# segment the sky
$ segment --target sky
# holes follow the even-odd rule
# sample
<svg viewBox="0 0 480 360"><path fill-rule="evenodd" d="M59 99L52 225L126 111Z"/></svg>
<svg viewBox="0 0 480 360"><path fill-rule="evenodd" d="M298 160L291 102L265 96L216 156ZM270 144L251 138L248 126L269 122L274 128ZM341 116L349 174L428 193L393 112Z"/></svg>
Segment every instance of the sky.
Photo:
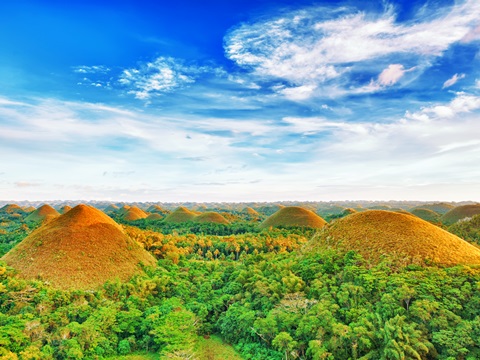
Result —
<svg viewBox="0 0 480 360"><path fill-rule="evenodd" d="M29 200L194 201L269 201L402 200L449 201L480 200L480 0L361 1L211 0L200 1L90 0L4 0L0 2L0 200Z"/></svg>

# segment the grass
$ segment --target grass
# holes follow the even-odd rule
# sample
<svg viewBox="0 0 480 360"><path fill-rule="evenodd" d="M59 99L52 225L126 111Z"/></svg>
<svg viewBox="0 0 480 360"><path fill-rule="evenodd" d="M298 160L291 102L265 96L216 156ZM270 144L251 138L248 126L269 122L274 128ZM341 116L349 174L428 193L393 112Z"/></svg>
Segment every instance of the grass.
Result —
<svg viewBox="0 0 480 360"><path fill-rule="evenodd" d="M45 204L31 213L31 214L26 217L25 220L27 222L41 222L47 220L49 221L56 217L57 217L61 214L59 212L49 205Z"/></svg>
<svg viewBox="0 0 480 360"><path fill-rule="evenodd" d="M434 263L447 265L466 264L480 264L480 250L456 236L430 223L413 216L389 211L373 210L350 215L337 221L320 233L310 246L320 245L356 251L369 261L376 262L384 255L396 255L414 261L423 261L427 260Z"/></svg>
<svg viewBox="0 0 480 360"><path fill-rule="evenodd" d="M232 346L223 342L222 339L216 336L212 336L207 339L199 337L194 349L196 360L242 360L243 358L236 352ZM159 354L149 353L140 353L136 354L132 354L124 356L118 356L107 358L110 360L116 359L121 360L159 360L164 359Z"/></svg>
<svg viewBox="0 0 480 360"><path fill-rule="evenodd" d="M129 221L133 221L146 218L148 216L144 211L139 208L135 206L130 208L124 213L123 218L123 219Z"/></svg>
<svg viewBox="0 0 480 360"><path fill-rule="evenodd" d="M194 218L194 221L200 223L214 223L225 224L229 224L229 221L224 217L220 214L216 212L206 212L199 215Z"/></svg>
<svg viewBox="0 0 480 360"><path fill-rule="evenodd" d="M164 220L165 222L176 223L181 223L186 222L193 221L197 214L191 211L184 207L180 207L176 209L173 212L166 216Z"/></svg>
<svg viewBox="0 0 480 360"><path fill-rule="evenodd" d="M442 215L455 208L455 206L447 203L434 203L430 204L424 204L416 208L419 208L426 209L434 211L439 214Z"/></svg>
<svg viewBox="0 0 480 360"><path fill-rule="evenodd" d="M261 228L277 227L282 226L302 226L316 228L320 228L326 225L326 221L313 212L309 210L300 207L293 206L282 208L262 222L260 225Z"/></svg>
<svg viewBox="0 0 480 360"><path fill-rule="evenodd" d="M432 210L423 208L415 208L410 212L414 215L426 221L434 223L439 223L440 221L440 214Z"/></svg>
<svg viewBox="0 0 480 360"><path fill-rule="evenodd" d="M78 205L67 213L42 226L28 236L2 258L9 265L18 270L21 277L28 279L38 279L47 281L57 288L66 289L93 289L103 285L106 281L115 279L126 280L140 271L139 264L154 265L156 260L138 244L124 234L122 228L109 217L98 209L84 205Z"/></svg>
<svg viewBox="0 0 480 360"><path fill-rule="evenodd" d="M451 225L462 219L472 217L476 215L480 214L480 204L475 204L473 205L469 205L459 206L451 210L442 216L441 221L446 225Z"/></svg>

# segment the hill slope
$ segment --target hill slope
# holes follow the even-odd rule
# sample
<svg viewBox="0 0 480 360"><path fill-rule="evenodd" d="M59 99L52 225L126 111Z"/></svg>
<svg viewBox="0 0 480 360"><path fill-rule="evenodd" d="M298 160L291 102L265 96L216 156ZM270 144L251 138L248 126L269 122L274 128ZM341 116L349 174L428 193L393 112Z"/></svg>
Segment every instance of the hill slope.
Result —
<svg viewBox="0 0 480 360"><path fill-rule="evenodd" d="M476 215L480 214L480 204L476 204L472 205L465 205L456 207L443 215L441 219L442 222L447 225L451 225L455 223L459 220L472 217Z"/></svg>
<svg viewBox="0 0 480 360"><path fill-rule="evenodd" d="M320 228L326 225L326 221L313 212L309 210L300 207L292 206L282 208L272 215L270 216L261 223L259 227L263 228L285 226L302 226L316 228Z"/></svg>
<svg viewBox="0 0 480 360"><path fill-rule="evenodd" d="M107 280L117 278L126 280L139 271L139 263L154 265L156 260L135 242L126 236L119 225L101 211L87 205L78 205L67 213L51 221L32 233L2 258L9 265L18 270L20 276L27 279L40 279L48 281L55 287L65 289L69 288L92 289L100 286Z"/></svg>
<svg viewBox="0 0 480 360"><path fill-rule="evenodd" d="M225 217L220 214L216 212L206 212L199 215L194 218L194 222L203 223L212 223L225 224L229 224L229 222Z"/></svg>
<svg viewBox="0 0 480 360"><path fill-rule="evenodd" d="M171 213L165 217L164 221L168 223L168 222L173 223L179 223L193 221L197 214L191 211L184 207L180 207L176 209Z"/></svg>
<svg viewBox="0 0 480 360"><path fill-rule="evenodd" d="M480 264L480 250L454 235L434 225L413 216L389 211L373 210L350 215L336 222L321 233L318 239L313 240L314 244L331 246L341 248L345 250L355 250L371 261L376 261L384 254L396 254L403 258L415 258L428 259L440 264L452 265L459 264Z"/></svg>
<svg viewBox="0 0 480 360"><path fill-rule="evenodd" d="M123 214L122 218L125 220L129 221L133 221L146 218L148 216L144 211L139 208L135 206L130 208Z"/></svg>
<svg viewBox="0 0 480 360"><path fill-rule="evenodd" d="M49 221L61 215L60 214L60 213L48 204L45 204L28 215L25 219L26 222L40 222Z"/></svg>

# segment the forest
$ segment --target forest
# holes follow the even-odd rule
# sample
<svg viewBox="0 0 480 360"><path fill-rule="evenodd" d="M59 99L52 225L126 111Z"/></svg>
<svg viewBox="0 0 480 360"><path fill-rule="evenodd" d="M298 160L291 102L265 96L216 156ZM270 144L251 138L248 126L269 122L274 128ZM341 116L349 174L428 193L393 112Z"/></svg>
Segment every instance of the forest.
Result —
<svg viewBox="0 0 480 360"><path fill-rule="evenodd" d="M127 282L112 279L96 290L58 289L41 280L25 280L18 277L15 270L0 262L0 353L2 359L117 359L134 354L143 360L154 354L160 359L210 359L197 352L199 342L211 337L234 349L235 359L420 359L480 359L480 266L443 266L426 261L414 262L406 265L394 256L384 255L379 262L369 262L356 251L319 247L312 252L306 245L319 230L311 228L291 226L261 229L246 221L231 225L183 223L175 224L138 220L122 222L126 233L157 258L157 266L145 268ZM4 254L40 225L24 222L22 217L3 216L0 235L0 255ZM475 230L479 218L455 224L451 229L471 242L479 241Z"/></svg>

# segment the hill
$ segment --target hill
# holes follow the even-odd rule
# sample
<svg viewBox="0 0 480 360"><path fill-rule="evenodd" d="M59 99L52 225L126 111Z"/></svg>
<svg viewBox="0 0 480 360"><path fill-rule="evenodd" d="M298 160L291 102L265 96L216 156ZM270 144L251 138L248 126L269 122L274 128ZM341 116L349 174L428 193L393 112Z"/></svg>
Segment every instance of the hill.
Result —
<svg viewBox="0 0 480 360"><path fill-rule="evenodd" d="M64 214L72 209L72 207L68 205L63 206L62 208L60 208L59 212L60 214Z"/></svg>
<svg viewBox="0 0 480 360"><path fill-rule="evenodd" d="M159 220L163 219L163 216L157 213L153 213L149 214L146 218L146 220Z"/></svg>
<svg viewBox="0 0 480 360"><path fill-rule="evenodd" d="M313 212L300 207L292 206L282 208L272 215L267 218L260 224L260 228L264 228L284 226L302 226L316 228L320 228L326 225L326 221Z"/></svg>
<svg viewBox="0 0 480 360"><path fill-rule="evenodd" d="M23 214L25 211L23 208L16 204L8 204L0 208L0 213L6 213L8 214L19 213Z"/></svg>
<svg viewBox="0 0 480 360"><path fill-rule="evenodd" d="M124 234L121 227L101 211L86 205L78 205L67 213L56 218L32 233L2 258L9 265L16 269L22 278L31 279L41 279L47 281L57 288L93 289L98 287L108 280L118 278L126 280L139 271L139 264L154 265L155 261L153 257L136 243Z"/></svg>
<svg viewBox="0 0 480 360"><path fill-rule="evenodd" d="M256 217L260 215L257 211L250 207L247 207L243 209L242 212L244 214Z"/></svg>
<svg viewBox="0 0 480 360"><path fill-rule="evenodd" d="M410 211L412 212L410 213L426 221L434 223L439 223L441 215L433 210L421 208L416 208Z"/></svg>
<svg viewBox="0 0 480 360"><path fill-rule="evenodd" d="M113 204L108 205L103 211L106 213L109 213L117 211L119 208L119 207Z"/></svg>
<svg viewBox="0 0 480 360"><path fill-rule="evenodd" d="M433 211L441 215L442 215L455 208L455 206L447 203L442 202L440 203L425 204L415 207L416 208L410 210L413 210L417 208L426 209Z"/></svg>
<svg viewBox="0 0 480 360"><path fill-rule="evenodd" d="M449 227L449 231L467 241L473 243L480 245L480 215L476 215L471 218L459 221Z"/></svg>
<svg viewBox="0 0 480 360"><path fill-rule="evenodd" d="M179 207L176 209L171 213L165 217L164 221L168 223L168 222L173 223L179 223L193 221L197 214L191 211L184 207Z"/></svg>
<svg viewBox="0 0 480 360"><path fill-rule="evenodd" d="M28 215L25 219L26 222L46 222L51 220L61 215L60 214L60 213L48 204L45 204Z"/></svg>
<svg viewBox="0 0 480 360"><path fill-rule="evenodd" d="M194 218L194 222L201 223L212 223L225 224L229 224L229 222L225 217L220 214L216 212L206 212L199 215Z"/></svg>
<svg viewBox="0 0 480 360"><path fill-rule="evenodd" d="M465 205L456 207L444 214L441 218L442 223L446 225L451 225L462 219L469 218L474 216L480 214L480 204L475 204L473 205Z"/></svg>
<svg viewBox="0 0 480 360"><path fill-rule="evenodd" d="M319 234L318 239L314 239L311 246L320 245L325 245L346 250L355 250L368 260L375 262L383 255L397 255L403 259L428 259L436 263L445 265L466 264L480 264L480 250L454 235L440 228L414 216L387 211L377 210L371 210L350 215L337 221Z"/></svg>
<svg viewBox="0 0 480 360"><path fill-rule="evenodd" d="M148 215L142 210L139 208L135 206L134 206L130 208L122 215L123 220L129 221L133 221L141 219L147 218Z"/></svg>

